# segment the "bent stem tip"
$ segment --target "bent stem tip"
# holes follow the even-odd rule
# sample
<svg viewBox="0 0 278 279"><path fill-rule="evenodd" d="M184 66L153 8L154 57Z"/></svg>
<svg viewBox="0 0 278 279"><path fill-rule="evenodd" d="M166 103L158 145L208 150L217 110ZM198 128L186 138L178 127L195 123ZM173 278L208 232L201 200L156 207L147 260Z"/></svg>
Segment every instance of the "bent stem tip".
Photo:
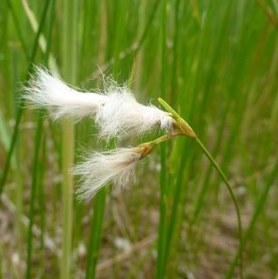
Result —
<svg viewBox="0 0 278 279"><path fill-rule="evenodd" d="M183 134L183 135L187 136L191 138L196 138L197 136L196 134L189 124L173 109L166 101L161 98L158 98L158 102L162 105L174 120L174 124L178 127Z"/></svg>

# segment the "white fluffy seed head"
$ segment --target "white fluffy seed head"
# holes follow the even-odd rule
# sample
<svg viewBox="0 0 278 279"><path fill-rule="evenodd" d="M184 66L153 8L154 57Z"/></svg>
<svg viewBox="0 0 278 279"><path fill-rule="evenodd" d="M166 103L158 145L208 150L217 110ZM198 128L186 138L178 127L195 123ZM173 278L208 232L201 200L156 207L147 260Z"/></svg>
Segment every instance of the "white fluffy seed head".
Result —
<svg viewBox="0 0 278 279"><path fill-rule="evenodd" d="M125 87L117 87L115 84L107 88L106 95L108 97L103 107L96 114L96 121L100 129L100 136L108 140L112 137L125 138L139 136L156 128L160 128L166 130L171 130L173 126L173 119L165 112L152 105L146 106L137 102L133 94Z"/></svg>
<svg viewBox="0 0 278 279"><path fill-rule="evenodd" d="M56 76L51 75L41 68L36 68L36 72L30 82L30 86L25 88L26 93L23 97L29 106L35 108L45 108L50 109L50 113L53 119L57 119L68 115L73 117L78 120L86 116L94 116L99 108L103 105L107 97L106 96L94 93L83 93L73 89L68 86L60 79Z"/></svg>
<svg viewBox="0 0 278 279"><path fill-rule="evenodd" d="M80 187L76 192L78 199L83 200L88 200L92 198L99 190L107 184L111 182L114 186L119 187L124 187L128 185L130 181L134 178L134 170L137 163L141 159L141 154L139 153L137 148L121 148L116 150L103 153L94 153L90 156L82 163L74 167L73 174L80 176Z"/></svg>
<svg viewBox="0 0 278 279"><path fill-rule="evenodd" d="M30 82L30 86L25 88L25 93L23 97L29 106L35 108L45 108L50 110L50 114L54 120L66 116L72 116L76 121L86 116L94 117L99 128L100 137L108 141L110 139L114 137L121 138L136 137L151 131L152 130L158 128L169 131L173 126L173 119L165 112L152 105L145 106L137 102L134 96L128 88L124 86L120 87L114 82L110 80L104 84L104 88L103 92L97 93L83 93L72 88L67 85L58 77L50 74L46 71L40 68L36 68L36 72Z"/></svg>

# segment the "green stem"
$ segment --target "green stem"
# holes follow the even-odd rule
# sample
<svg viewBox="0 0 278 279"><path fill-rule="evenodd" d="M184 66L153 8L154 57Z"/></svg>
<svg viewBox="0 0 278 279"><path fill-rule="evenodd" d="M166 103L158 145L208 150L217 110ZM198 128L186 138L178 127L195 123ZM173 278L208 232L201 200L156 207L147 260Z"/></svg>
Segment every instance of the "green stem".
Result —
<svg viewBox="0 0 278 279"><path fill-rule="evenodd" d="M73 178L69 171L73 165L74 136L74 129L72 123L70 119L65 119L63 122L63 132L62 151L63 173L62 196L62 228L63 232L62 245L62 259L61 274L61 278L64 279L70 278L71 262L72 231L73 219Z"/></svg>
<svg viewBox="0 0 278 279"><path fill-rule="evenodd" d="M240 278L244 277L243 276L242 265L243 265L242 252L243 247L242 236L242 224L241 219L240 210L239 206L235 197L231 186L222 170L213 158L202 142L200 140L195 133L188 123L173 109L166 101L161 98L158 98L159 103L168 111L175 121L176 126L180 129L180 131L182 134L195 139L197 143L200 147L206 156L217 171L221 177L225 184L231 197L234 204L236 210L238 226L239 246L239 260L240 274Z"/></svg>
<svg viewBox="0 0 278 279"><path fill-rule="evenodd" d="M142 144L142 146L145 145L150 145L155 146L171 139L174 137L175 137L179 135L184 135L179 131L174 131L167 134L166 134L156 139Z"/></svg>
<svg viewBox="0 0 278 279"><path fill-rule="evenodd" d="M65 118L62 125L62 168L63 172L62 195L62 229L63 233L62 244L61 271L60 275L62 279L66 279L71 278L71 272L72 266L71 262L72 258L72 242L73 210L73 176L70 170L72 168L74 160L74 128L72 119ZM77 74L77 47L78 43L77 30L77 21L78 1L71 1L63 0L63 28L62 32L63 36L62 41L63 52L62 61L62 73L66 80L69 82L75 83Z"/></svg>
<svg viewBox="0 0 278 279"><path fill-rule="evenodd" d="M165 277L166 264L165 260L165 256L167 224L167 212L168 208L167 203L167 199L168 179L166 163L166 148L165 144L161 144L160 161L161 165L160 176L160 211L159 220L158 235L157 258L157 264L156 277L161 279ZM166 72L167 74L166 57L166 44L167 36L166 38L167 18L167 0L162 0L162 38L161 69L161 95L164 99L166 96L166 91L167 80Z"/></svg>
<svg viewBox="0 0 278 279"><path fill-rule="evenodd" d="M242 270L242 252L243 248L242 231L242 224L241 220L240 209L236 199L232 190L232 188L225 175L221 169L203 144L197 136L195 139L197 143L205 154L213 166L217 171L221 177L225 184L227 188L235 206L236 210L237 217L238 223L239 246L238 254L234 261L236 264L239 257L240 274L241 278L243 277ZM152 141L142 144L144 145L148 145L149 144L155 146L169 140L174 137L179 135L183 135L179 132L176 132L176 133L164 135ZM172 235L171 233L167 242L167 246L169 249L171 241ZM166 203L166 200L163 202Z"/></svg>
<svg viewBox="0 0 278 279"><path fill-rule="evenodd" d="M168 227L167 235L166 248L166 262L170 256L171 251L173 246L172 243L174 233L175 229L176 229L179 211L178 210L182 203L181 201L183 194L182 195L182 190L184 187L183 182L185 174L186 164L186 156L182 156L179 166L177 174L177 179L175 185L175 189L173 197L172 208L170 215L170 219ZM188 142L184 142L184 144L181 151L182 155L185 149L186 151Z"/></svg>
<svg viewBox="0 0 278 279"><path fill-rule="evenodd" d="M217 163L203 144L197 136L195 139L197 143L206 156L217 171L221 177L224 182L231 197L233 201L236 211L238 226L239 246L239 260L240 274L240 278L243 278L243 274L242 267L243 269L242 250L243 246L242 235L242 224L241 220L240 209L237 201L234 194L231 186L228 180L223 172Z"/></svg>
<svg viewBox="0 0 278 279"><path fill-rule="evenodd" d="M39 169L39 152L41 140L43 123L41 112L39 112L35 139L35 147L33 165L33 174L32 176L31 195L30 201L29 216L28 237L27 240L27 251L26 272L26 279L30 279L31 277L31 270L32 264L31 260L32 258L33 236L33 231L34 216L35 200L37 185L37 177L39 172L38 167Z"/></svg>
<svg viewBox="0 0 278 279"><path fill-rule="evenodd" d="M86 279L92 279L96 278L96 270L99 254L100 245L101 241L102 229L104 217L105 207L106 192L104 188L98 194L95 200L94 212L93 213L94 215L91 224L91 232L90 237L88 253L86 269Z"/></svg>

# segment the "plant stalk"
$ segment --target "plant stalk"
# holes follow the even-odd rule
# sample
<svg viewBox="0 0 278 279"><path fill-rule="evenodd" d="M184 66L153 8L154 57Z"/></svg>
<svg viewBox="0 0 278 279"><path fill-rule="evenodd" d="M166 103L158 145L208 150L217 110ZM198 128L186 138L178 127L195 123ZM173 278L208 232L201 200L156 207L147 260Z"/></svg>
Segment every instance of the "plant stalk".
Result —
<svg viewBox="0 0 278 279"><path fill-rule="evenodd" d="M74 160L74 129L72 120L68 118L65 118L62 125L62 171L63 175L62 192L62 229L63 233L62 244L61 271L61 278L66 279L71 278L72 240L73 210L73 176L70 171L72 168ZM64 0L63 5L64 12L63 17L63 30L62 32L63 36L62 45L63 49L62 66L62 73L68 82L74 83L76 82L77 64L77 22L78 1L73 1L71 2Z"/></svg>

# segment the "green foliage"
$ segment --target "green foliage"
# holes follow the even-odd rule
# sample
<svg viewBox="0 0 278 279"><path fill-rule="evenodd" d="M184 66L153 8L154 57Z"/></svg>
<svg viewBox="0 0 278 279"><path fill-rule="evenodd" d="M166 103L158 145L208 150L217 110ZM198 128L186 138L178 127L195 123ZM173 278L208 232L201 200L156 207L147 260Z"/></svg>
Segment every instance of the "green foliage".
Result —
<svg viewBox="0 0 278 279"><path fill-rule="evenodd" d="M21 278L25 272L27 278L95 278L135 278L184 278L233 277L239 274L238 261L241 252L239 248L237 219L233 203L218 174L191 139L181 138L165 143L138 169L137 180L128 190L120 193L107 190L100 193L88 204L77 203L73 198L73 181L68 171L74 160L78 161L84 149L95 150L109 148L96 139L93 120L84 120L73 128L72 123L52 122L46 116L47 112L33 112L26 110L20 99L22 85L27 81L34 65L43 65L60 74L68 83L86 90L101 87L102 72L107 75L112 74L119 83L128 82L140 102L152 102L158 106L157 97L162 97L189 123L225 173L240 205L243 228L243 274L247 278L277 277L277 215L277 171L278 69L277 4L271 0L246 1L238 0L203 0L101 1L91 0L67 1L3 0L0 4L0 192L0 278Z"/></svg>

